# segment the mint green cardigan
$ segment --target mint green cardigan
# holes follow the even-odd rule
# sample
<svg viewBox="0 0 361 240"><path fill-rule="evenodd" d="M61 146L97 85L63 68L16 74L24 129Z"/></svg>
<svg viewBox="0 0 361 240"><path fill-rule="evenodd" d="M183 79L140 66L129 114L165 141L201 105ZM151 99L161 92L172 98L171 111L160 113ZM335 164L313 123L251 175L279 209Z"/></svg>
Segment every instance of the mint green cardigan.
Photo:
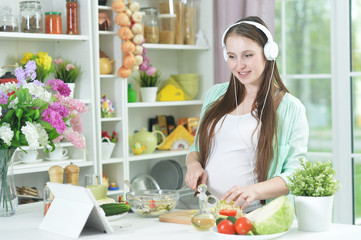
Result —
<svg viewBox="0 0 361 240"><path fill-rule="evenodd" d="M278 118L277 132L278 136L278 161L275 161L277 152L275 151L269 170L267 179L268 179L278 176L282 177L288 184L289 181L287 176L290 176L294 170L300 166L299 162L299 158L305 158L307 157L309 130L305 109L302 103L297 98L286 92L277 110ZM209 104L220 98L226 91L228 87L228 82L226 83L216 84L210 88L206 94L200 116L200 122ZM188 154L193 151L199 152L198 143L194 142L189 151Z"/></svg>

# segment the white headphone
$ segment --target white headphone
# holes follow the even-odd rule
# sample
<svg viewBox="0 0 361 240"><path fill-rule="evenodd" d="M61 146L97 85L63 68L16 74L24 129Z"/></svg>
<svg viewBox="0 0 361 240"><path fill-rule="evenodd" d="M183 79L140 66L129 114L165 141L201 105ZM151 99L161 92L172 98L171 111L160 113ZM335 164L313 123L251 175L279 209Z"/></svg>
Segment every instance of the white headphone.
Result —
<svg viewBox="0 0 361 240"><path fill-rule="evenodd" d="M267 37L268 39L267 43L264 46L264 54L267 60L271 61L276 59L277 56L279 51L277 43L273 41L273 38L270 32L266 27L259 23L251 21L243 21L233 24L227 28L223 34L222 39L223 54L225 60L227 63L228 59L227 50L224 42L226 33L228 32L231 27L244 23L246 23L254 26L261 30Z"/></svg>

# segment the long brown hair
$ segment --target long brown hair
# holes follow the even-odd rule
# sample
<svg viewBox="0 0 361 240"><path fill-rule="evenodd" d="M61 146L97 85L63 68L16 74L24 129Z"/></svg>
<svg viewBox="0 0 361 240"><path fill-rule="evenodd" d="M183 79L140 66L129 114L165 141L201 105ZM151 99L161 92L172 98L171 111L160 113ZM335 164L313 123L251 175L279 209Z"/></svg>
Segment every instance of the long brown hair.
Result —
<svg viewBox="0 0 361 240"><path fill-rule="evenodd" d="M257 160L255 170L258 182L266 181L273 154L273 141L277 142L277 107L275 94L277 90L284 92L288 92L281 79L278 70L276 62L274 62L274 71L272 76L269 95L268 93L261 120L260 116L267 92L268 88L268 84L272 73L273 61L267 61L262 75L263 79L252 107L252 114L257 120L257 126L262 122L257 148ZM245 87L239 80L233 81L233 73L232 75L227 90L218 100L209 105L200 124L198 131L197 140L199 144L201 165L205 167L211 152L216 125L224 115L231 112L236 108L235 89L239 105L244 100L246 92ZM264 33L255 26L248 24L238 24L229 29L224 39L224 42L230 34L235 35L239 35L248 38L256 43L263 48L268 39ZM247 17L239 21L254 21L266 26L264 22L259 17Z"/></svg>

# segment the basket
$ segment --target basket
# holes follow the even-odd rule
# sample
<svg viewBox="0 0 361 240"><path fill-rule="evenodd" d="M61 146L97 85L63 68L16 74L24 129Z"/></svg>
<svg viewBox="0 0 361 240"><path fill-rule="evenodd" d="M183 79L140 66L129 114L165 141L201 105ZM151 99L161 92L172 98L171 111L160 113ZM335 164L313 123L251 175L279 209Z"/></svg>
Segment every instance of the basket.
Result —
<svg viewBox="0 0 361 240"><path fill-rule="evenodd" d="M115 143L109 142L111 141L107 138L105 137L103 138L102 139L102 144L101 142L102 150L101 148L102 156L102 160L109 160L111 156L115 146ZM103 140L105 140L108 142L103 142Z"/></svg>

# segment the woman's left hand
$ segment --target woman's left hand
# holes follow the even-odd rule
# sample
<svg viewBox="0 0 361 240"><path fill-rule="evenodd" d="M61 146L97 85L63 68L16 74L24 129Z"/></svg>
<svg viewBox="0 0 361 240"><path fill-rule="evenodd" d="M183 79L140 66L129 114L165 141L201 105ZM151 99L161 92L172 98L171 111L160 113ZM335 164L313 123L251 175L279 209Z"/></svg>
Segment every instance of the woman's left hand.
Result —
<svg viewBox="0 0 361 240"><path fill-rule="evenodd" d="M237 185L235 185L230 189L222 196L221 200L225 200L228 204L229 203L234 200L234 206L237 206L244 200L243 204L239 207L242 209L246 208L248 204L257 199L257 195L255 191L253 186L244 187Z"/></svg>

